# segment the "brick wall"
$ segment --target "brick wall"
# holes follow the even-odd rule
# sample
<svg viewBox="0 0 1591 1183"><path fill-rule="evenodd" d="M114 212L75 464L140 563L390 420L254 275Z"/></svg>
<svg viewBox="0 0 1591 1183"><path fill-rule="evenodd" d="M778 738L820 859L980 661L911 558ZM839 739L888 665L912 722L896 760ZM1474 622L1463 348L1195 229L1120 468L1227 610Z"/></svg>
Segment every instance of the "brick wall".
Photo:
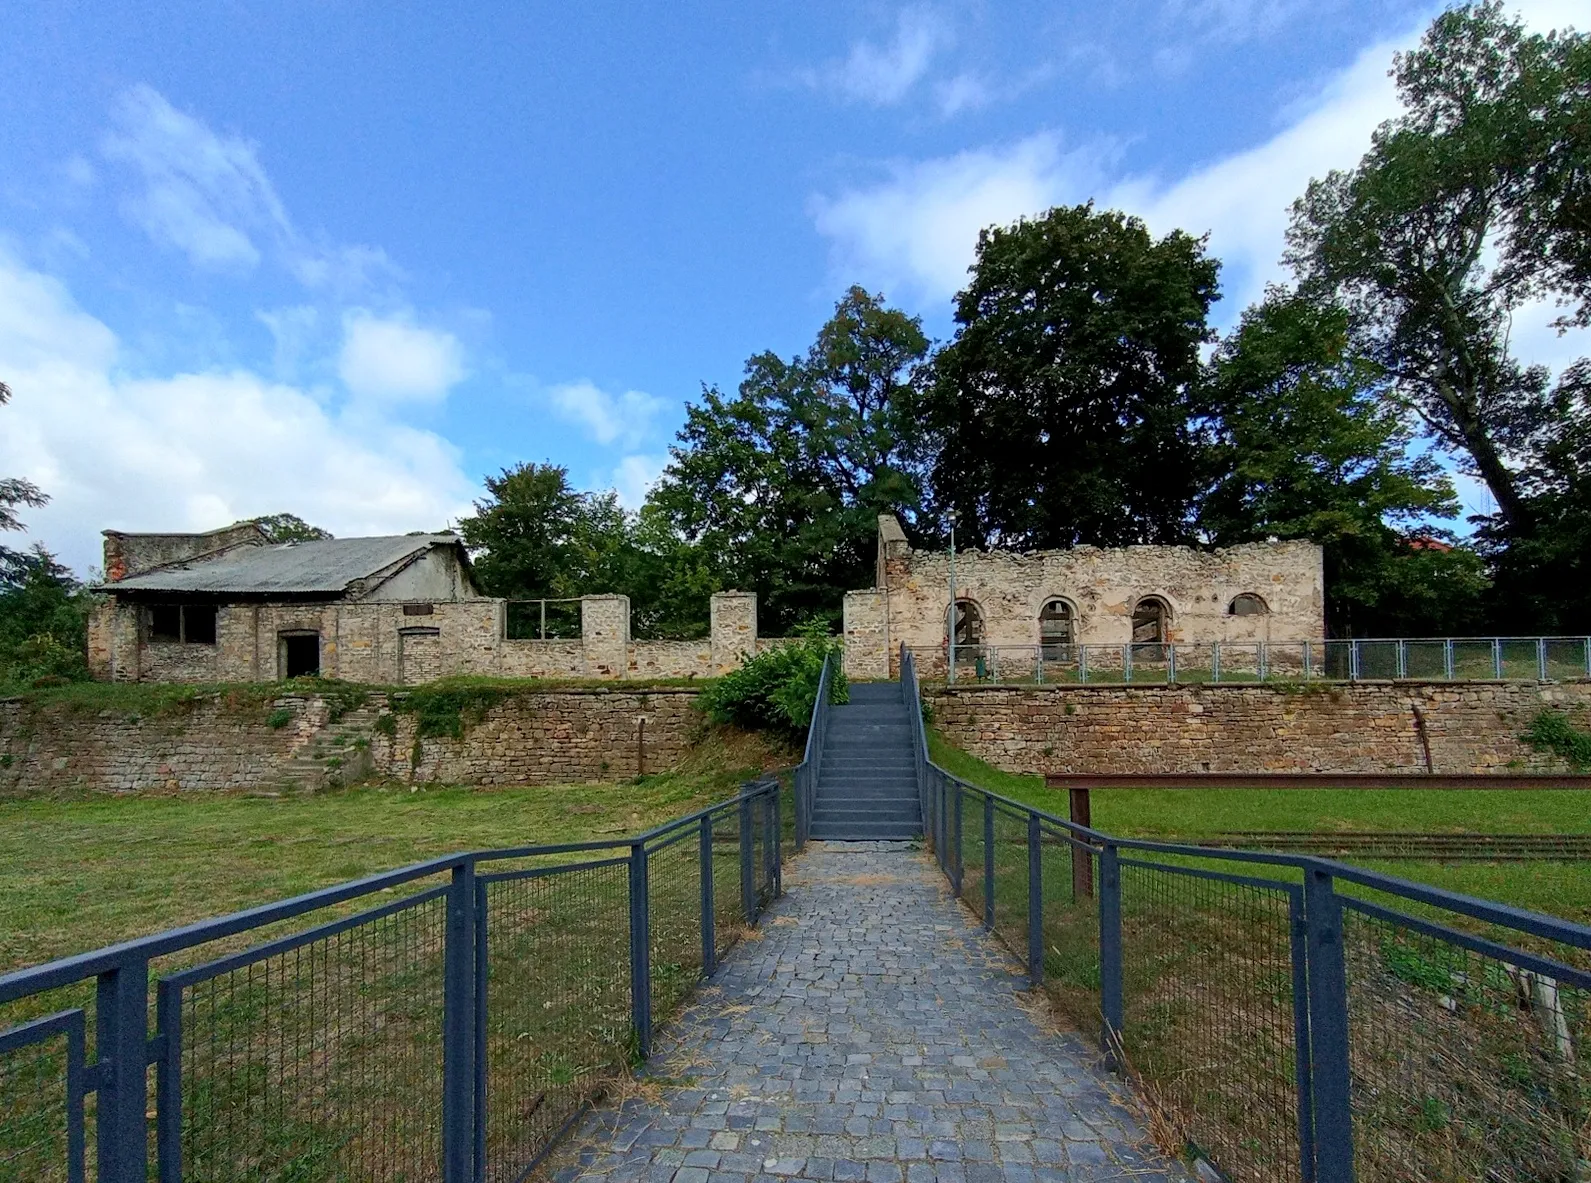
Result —
<svg viewBox="0 0 1591 1183"><path fill-rule="evenodd" d="M1418 721L1422 716L1431 754L1431 772L1448 773L1567 770L1518 739L1544 707L1565 711L1583 728L1591 728L1591 682L1554 683L1340 683L1301 691L1264 686L1134 687L931 687L924 690L937 728L954 744L1005 770L1040 773L1145 773L1260 772L1418 773L1428 771Z"/></svg>

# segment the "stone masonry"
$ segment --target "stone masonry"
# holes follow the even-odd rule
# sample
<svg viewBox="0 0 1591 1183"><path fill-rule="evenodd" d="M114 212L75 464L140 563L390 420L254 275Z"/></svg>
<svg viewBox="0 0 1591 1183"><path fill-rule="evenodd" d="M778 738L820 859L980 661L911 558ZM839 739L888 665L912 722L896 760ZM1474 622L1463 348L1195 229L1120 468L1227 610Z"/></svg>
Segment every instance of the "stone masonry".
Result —
<svg viewBox="0 0 1591 1183"><path fill-rule="evenodd" d="M1030 553L965 551L955 554L956 595L981 622L982 643L991 646L1037 646L1041 640L1040 618L1047 605L1059 602L1071 616L1071 643L1120 645L1135 641L1134 611L1146 601L1158 601L1167 613L1162 642L1294 642L1324 637L1324 588L1320 547L1305 541L1249 543L1211 552L1176 546L1087 547ZM950 587L950 555L913 551L894 517L880 516L876 588L851 593L845 599L846 670L853 677L877 677L887 662L893 677L899 645L906 644L918 654L920 672L929 677L942 670ZM1264 610L1250 615L1233 613L1238 596L1257 597Z"/></svg>
<svg viewBox="0 0 1591 1183"><path fill-rule="evenodd" d="M1565 765L1523 743L1519 738L1542 709L1566 711L1582 729L1591 727L1591 682L1553 683L1487 682L1453 683L1363 682L1294 688L1253 685L1156 686L929 687L924 694L936 727L950 742L1007 771L1062 774L1257 772L1415 773L1565 772Z"/></svg>
<svg viewBox="0 0 1591 1183"><path fill-rule="evenodd" d="M646 1071L660 1087L592 1113L548 1165L554 1183L777 1183L792 1179L838 1183L1055 1183L1128 1178L1146 1183L1188 1180L1185 1172L1153 1149L1137 1116L1081 1036L1047 1030L1019 1005L1020 969L991 936L974 924L925 855L900 844L816 844L786 873L787 894L773 905L756 939L741 942L687 1012L665 1029Z"/></svg>
<svg viewBox="0 0 1591 1183"><path fill-rule="evenodd" d="M688 689L621 690L616 687L535 690L506 695L477 719L465 718L462 737L428 737L416 743L415 715L392 711L390 724L376 722L389 713L387 698L379 693L335 723L331 700L316 694L292 694L241 703L224 694L207 695L158 715L138 715L125 710L86 711L72 703L32 704L20 699L0 700L0 797L66 791L107 792L249 790L292 790L337 784L354 772L402 782L506 786L618 781L645 771L660 772L677 766L704 721L694 706L696 692Z"/></svg>

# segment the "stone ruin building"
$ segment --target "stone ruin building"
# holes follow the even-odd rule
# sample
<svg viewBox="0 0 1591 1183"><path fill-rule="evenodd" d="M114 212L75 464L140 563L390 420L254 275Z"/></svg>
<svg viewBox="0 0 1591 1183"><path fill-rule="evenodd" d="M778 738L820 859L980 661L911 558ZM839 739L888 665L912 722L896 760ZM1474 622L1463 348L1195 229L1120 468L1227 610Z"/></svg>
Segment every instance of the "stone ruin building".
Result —
<svg viewBox="0 0 1591 1183"><path fill-rule="evenodd" d="M466 550L457 535L436 533L272 544L255 523L241 523L198 535L104 532L105 583L96 589L105 596L89 622L88 658L92 675L103 680L174 682L248 682L314 675L367 684L413 684L463 674L532 678L705 678L735 668L743 655L778 643L757 637L755 595L732 591L712 596L710 637L697 641L637 641L631 638L629 597L617 595L580 596L578 639L510 638L507 600L483 596L475 587Z"/></svg>
<svg viewBox="0 0 1591 1183"><path fill-rule="evenodd" d="M1315 543L1295 540L1252 543L1207 552L1180 546L1138 545L1113 549L1090 547L1025 553L968 551L955 554L958 664L1000 647L1025 647L1046 657L1067 654L1079 646L1128 646L1152 660L1166 644L1264 643L1282 645L1325 637L1322 551ZM950 555L946 552L913 551L895 517L880 515L875 587L847 593L844 603L845 669L852 678L895 677L901 643L912 649L922 674L944 676L947 664L950 605Z"/></svg>

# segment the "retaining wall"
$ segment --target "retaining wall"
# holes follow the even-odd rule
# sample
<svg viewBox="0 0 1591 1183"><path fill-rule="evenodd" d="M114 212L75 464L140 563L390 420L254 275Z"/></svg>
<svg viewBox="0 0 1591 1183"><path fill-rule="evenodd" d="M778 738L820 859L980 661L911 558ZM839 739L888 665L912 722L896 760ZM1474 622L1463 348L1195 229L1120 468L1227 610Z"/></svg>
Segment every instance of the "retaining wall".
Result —
<svg viewBox="0 0 1591 1183"><path fill-rule="evenodd" d="M1544 707L1567 712L1581 729L1591 728L1591 682L1545 683L1495 682L1445 683L1365 682L1306 688L1250 685L1162 686L927 687L924 694L936 726L949 741L1000 768L1013 772L1109 774L1231 772L1447 773L1567 772L1565 764L1524 744L1519 737Z"/></svg>

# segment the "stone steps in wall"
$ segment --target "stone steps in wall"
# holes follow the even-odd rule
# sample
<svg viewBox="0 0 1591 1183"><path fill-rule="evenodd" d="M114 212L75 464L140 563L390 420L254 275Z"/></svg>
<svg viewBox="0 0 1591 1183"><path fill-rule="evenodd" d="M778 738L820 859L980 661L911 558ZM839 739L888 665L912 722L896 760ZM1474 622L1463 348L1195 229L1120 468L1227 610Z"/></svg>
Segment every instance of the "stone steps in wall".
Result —
<svg viewBox="0 0 1591 1183"><path fill-rule="evenodd" d="M283 789L289 791L319 791L355 783L367 777L372 768L369 746L380 709L364 706L347 712L335 723L329 724L311 737L307 743L280 766L280 779ZM361 748L359 740L365 740L365 746Z"/></svg>

